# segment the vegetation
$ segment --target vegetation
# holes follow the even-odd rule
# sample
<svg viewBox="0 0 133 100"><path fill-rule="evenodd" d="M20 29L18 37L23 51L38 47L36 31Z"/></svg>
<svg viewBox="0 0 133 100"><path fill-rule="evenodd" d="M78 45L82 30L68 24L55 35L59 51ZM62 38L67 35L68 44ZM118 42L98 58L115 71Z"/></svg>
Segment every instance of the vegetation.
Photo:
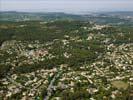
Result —
<svg viewBox="0 0 133 100"><path fill-rule="evenodd" d="M16 14L13 16L9 15L12 19L8 19L8 14L0 16L2 19L0 22L0 80L0 98L7 100L30 99L42 100L48 96L52 100L56 98L63 100L113 100L125 100L131 97L130 91L133 87L128 85L133 82L131 77L133 60L132 55L133 45L133 32L132 23L128 23L130 20L111 17L107 17L105 22L100 22L104 20L103 17L98 16L93 19L101 19L97 23L91 22L86 19L84 20L79 20L82 16L76 16L69 15L70 18L64 18L65 14L62 14L55 20L55 16L45 21L41 20L45 17L42 13L38 14L39 18L38 20L36 16L24 14L25 18L32 18L28 21L24 21L23 15L20 17L19 13L13 12ZM117 23L122 21L126 23L124 25L120 25ZM7 21L3 21L5 20L3 16L9 20ZM19 21L13 20L17 18ZM58 18L62 18L59 21ZM91 17L88 18L92 20Z"/></svg>

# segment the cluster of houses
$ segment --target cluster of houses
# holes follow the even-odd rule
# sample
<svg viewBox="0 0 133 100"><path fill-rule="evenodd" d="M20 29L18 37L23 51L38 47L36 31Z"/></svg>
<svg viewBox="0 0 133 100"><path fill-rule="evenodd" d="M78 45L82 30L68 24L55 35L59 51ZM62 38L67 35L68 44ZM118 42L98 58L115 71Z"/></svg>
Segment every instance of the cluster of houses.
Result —
<svg viewBox="0 0 133 100"><path fill-rule="evenodd" d="M10 73L5 77L0 80L0 84L2 84L2 86L0 86L0 95L4 100L8 100L9 99L13 96L20 96L20 100L31 100L36 99L34 98L41 95L42 91L48 92L48 87L50 87L51 85L51 80L52 82L52 88L53 90L52 92L50 88L51 94L54 90L54 92L58 92L59 95L55 95L57 96L51 98L56 98L56 100L61 100L61 96L62 92L59 91L62 90L67 90L71 93L75 93L75 87L81 87L85 89L83 90L87 92L93 96L88 99L92 100L96 100L95 97L102 91L108 92L111 91L109 94L110 98L115 99L117 95L122 93L121 89L126 90L130 87L133 89L133 44L131 43L124 44L118 45L112 43L112 44L105 45L106 47L105 53L103 56L99 56L98 60L95 61L89 64L87 64L81 65L77 70L76 67L78 66L70 67L69 65L65 64L61 64L59 68L59 69L55 66L54 68L50 69L39 69L33 72L21 74ZM17 55L14 60L10 59L7 59L6 62L11 63L14 67L16 66L16 62L19 62L19 64L27 63L32 64L36 61L45 61L45 57L51 59L55 57L56 57L56 55L52 55L49 51L49 50L53 49L52 45L54 41L58 41L58 39L51 42L50 42L42 44L38 41L33 42L33 43L17 41L15 40L11 41L7 41L3 43L0 49L1 50L5 51L11 55L16 51ZM63 46L69 45L71 41L80 42L83 40L78 37L71 37L67 35L65 35L63 40L59 40L62 42ZM90 41L97 37L94 33L90 33L87 37L86 41ZM104 26L96 25L91 29L95 29L99 30L109 26L103 25ZM66 51L62 54L65 58L69 59L72 55ZM111 39L109 38L105 38L103 42L107 43ZM107 96L103 94L103 100L108 98ZM59 75L56 80L54 79L56 75ZM133 94L129 92L129 95L133 96ZM22 60L22 56L23 57L27 58ZM104 37L103 33L101 35ZM25 26L21 26L19 27L23 27ZM84 29L88 29L86 28L84 27ZM62 74L58 73L62 72ZM42 24L44 23L39 23Z"/></svg>
<svg viewBox="0 0 133 100"><path fill-rule="evenodd" d="M34 72L24 74L16 75L18 74L13 74L10 76L8 76L2 79L1 81L4 86L5 88L6 86L6 89L0 90L0 94L3 98L4 99L6 100L12 96L16 94L16 97L19 93L21 97L21 100L25 100L26 99L31 100L35 99L35 96L39 96L43 90L44 89L48 87L50 79L51 78L54 76L57 71L57 70L58 69L54 68L50 70L43 70L45 69L38 70Z"/></svg>

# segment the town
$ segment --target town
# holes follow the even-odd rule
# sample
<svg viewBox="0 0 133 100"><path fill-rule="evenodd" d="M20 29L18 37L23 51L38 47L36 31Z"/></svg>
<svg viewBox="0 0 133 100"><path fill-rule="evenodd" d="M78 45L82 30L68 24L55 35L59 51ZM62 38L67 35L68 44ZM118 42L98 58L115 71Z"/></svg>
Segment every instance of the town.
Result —
<svg viewBox="0 0 133 100"><path fill-rule="evenodd" d="M133 31L132 27L126 26L113 25L105 24L98 24L94 22L88 21L61 20L53 20L51 21L34 21L6 22L2 21L0 25L0 83L0 100L132 100L133 98L133 35ZM6 33L8 36L4 37Z"/></svg>

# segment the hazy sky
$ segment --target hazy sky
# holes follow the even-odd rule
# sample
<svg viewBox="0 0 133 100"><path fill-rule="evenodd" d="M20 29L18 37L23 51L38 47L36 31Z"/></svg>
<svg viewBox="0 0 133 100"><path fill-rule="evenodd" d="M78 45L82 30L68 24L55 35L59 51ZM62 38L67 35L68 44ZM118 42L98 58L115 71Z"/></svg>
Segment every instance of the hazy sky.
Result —
<svg viewBox="0 0 133 100"><path fill-rule="evenodd" d="M86 12L101 11L133 11L133 0L0 0L0 10L3 11L19 11L36 12L58 12L75 13L82 13Z"/></svg>

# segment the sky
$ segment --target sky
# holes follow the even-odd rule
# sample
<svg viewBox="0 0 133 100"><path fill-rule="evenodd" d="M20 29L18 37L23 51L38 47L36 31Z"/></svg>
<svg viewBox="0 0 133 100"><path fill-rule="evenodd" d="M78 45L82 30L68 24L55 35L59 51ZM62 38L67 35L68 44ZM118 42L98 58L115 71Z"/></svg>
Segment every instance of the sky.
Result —
<svg viewBox="0 0 133 100"><path fill-rule="evenodd" d="M74 13L79 13L90 12L107 11L133 11L133 0L0 0L0 11L16 11L33 12L57 12Z"/></svg>

